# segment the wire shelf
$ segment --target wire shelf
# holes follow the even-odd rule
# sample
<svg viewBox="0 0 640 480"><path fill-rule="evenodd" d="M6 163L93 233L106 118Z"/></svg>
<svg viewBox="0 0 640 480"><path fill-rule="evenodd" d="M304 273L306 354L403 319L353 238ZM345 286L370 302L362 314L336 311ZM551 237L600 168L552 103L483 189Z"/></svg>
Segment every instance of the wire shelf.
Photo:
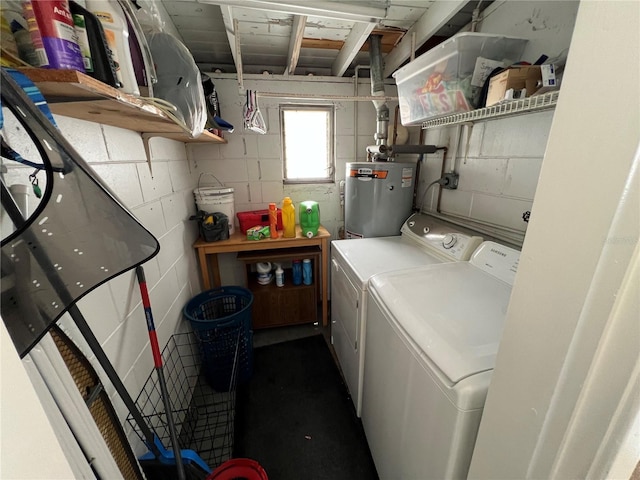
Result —
<svg viewBox="0 0 640 480"><path fill-rule="evenodd" d="M488 107L429 120L422 123L422 129L437 127L449 126L466 122L478 121L507 116L527 113L547 109L554 108L558 99L559 91L554 91L543 94L510 101L498 104Z"/></svg>
<svg viewBox="0 0 640 480"><path fill-rule="evenodd" d="M193 333L173 334L162 353L164 364L164 374L172 407L172 413L181 449L192 449L213 469L232 457L235 411L235 390L237 375L237 348L228 391L220 392L213 389L206 380L202 360L202 342L197 340ZM148 425L161 441L165 448L172 449L171 439L157 375L153 370L135 402ZM127 420L144 442L144 438L135 421L130 415ZM238 340L242 332L238 327Z"/></svg>

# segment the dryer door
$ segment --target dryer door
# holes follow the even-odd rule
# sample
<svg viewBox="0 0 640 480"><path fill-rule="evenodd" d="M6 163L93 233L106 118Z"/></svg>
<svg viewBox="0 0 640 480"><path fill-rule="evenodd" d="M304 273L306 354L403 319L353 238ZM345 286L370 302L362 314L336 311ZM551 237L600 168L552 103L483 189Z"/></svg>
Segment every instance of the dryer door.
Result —
<svg viewBox="0 0 640 480"><path fill-rule="evenodd" d="M339 362L352 397L356 398L358 389L359 353L358 354L359 342L358 334L360 327L360 303L359 298L362 292L352 284L341 265L336 259L332 257L331 300L332 340Z"/></svg>

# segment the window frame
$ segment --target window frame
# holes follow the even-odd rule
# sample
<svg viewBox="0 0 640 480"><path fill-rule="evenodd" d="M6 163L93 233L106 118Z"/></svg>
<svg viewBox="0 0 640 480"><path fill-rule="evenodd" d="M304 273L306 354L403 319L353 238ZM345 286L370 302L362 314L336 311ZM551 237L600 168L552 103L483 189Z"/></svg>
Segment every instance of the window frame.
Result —
<svg viewBox="0 0 640 480"><path fill-rule="evenodd" d="M312 184L335 183L335 175L336 163L335 152L336 150L335 141L336 110L334 104L283 104L279 105L280 121L281 151L282 165L283 183L291 185L300 184ZM284 116L286 111L322 111L328 113L329 123L326 140L328 149L327 168L327 177L291 179L287 178L287 163L285 143L285 120Z"/></svg>

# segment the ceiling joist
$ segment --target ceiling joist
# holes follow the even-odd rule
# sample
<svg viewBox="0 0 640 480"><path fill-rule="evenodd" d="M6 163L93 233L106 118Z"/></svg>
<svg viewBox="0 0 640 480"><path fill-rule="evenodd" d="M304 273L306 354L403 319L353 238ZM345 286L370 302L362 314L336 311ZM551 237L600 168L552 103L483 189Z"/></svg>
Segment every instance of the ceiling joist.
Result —
<svg viewBox="0 0 640 480"><path fill-rule="evenodd" d="M304 35L304 31L308 17L301 15L295 15L294 17L291 34L288 55L288 63L283 74L288 75L293 75L294 73L299 59L300 51Z"/></svg>
<svg viewBox="0 0 640 480"><path fill-rule="evenodd" d="M319 1L309 2L276 0L198 0L199 3L203 3L214 4L222 6L232 6L250 9L255 9L296 15L309 16L356 22L372 23L377 24L386 17L386 8L369 7L361 5L340 2L328 1Z"/></svg>
<svg viewBox="0 0 640 480"><path fill-rule="evenodd" d="M407 60L411 57L413 49L419 48L468 3L468 0L453 0L449 1L438 1L432 2L428 9L414 25L409 29L407 33L393 51L385 57L385 65L383 74L384 78L388 77L396 70Z"/></svg>
<svg viewBox="0 0 640 480"><path fill-rule="evenodd" d="M333 76L342 76L364 44L369 36L375 25L371 23L356 23L352 29L337 57L331 67Z"/></svg>
<svg viewBox="0 0 640 480"><path fill-rule="evenodd" d="M239 22L237 18L233 18L233 23L235 35L235 51L234 58L236 65L238 80L239 87L240 91L244 91L243 74L243 69L241 51L239 29Z"/></svg>
<svg viewBox="0 0 640 480"><path fill-rule="evenodd" d="M237 68L236 52L235 45L236 41L235 36L236 34L234 24L234 20L232 8L231 6L220 6L221 11L223 19L225 30L233 58L234 62Z"/></svg>

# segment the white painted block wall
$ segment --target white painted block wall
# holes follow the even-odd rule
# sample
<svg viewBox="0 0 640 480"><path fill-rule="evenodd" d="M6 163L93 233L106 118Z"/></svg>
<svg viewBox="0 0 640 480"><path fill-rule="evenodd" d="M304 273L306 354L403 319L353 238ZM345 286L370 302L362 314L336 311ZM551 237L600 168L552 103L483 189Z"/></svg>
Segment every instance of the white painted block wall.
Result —
<svg viewBox="0 0 640 480"><path fill-rule="evenodd" d="M446 172L454 170L460 174L458 190L442 190L439 213L437 204L439 189L435 186L427 189L427 185L440 177L444 155L440 153L426 156L423 162L418 200L423 212L447 215L517 244L521 244L528 224L525 219L531 208L553 118L553 111L546 111L526 115L476 123L470 126L456 127L440 127L428 130L425 136L426 142L449 147L444 163ZM460 138L456 152L456 138Z"/></svg>

